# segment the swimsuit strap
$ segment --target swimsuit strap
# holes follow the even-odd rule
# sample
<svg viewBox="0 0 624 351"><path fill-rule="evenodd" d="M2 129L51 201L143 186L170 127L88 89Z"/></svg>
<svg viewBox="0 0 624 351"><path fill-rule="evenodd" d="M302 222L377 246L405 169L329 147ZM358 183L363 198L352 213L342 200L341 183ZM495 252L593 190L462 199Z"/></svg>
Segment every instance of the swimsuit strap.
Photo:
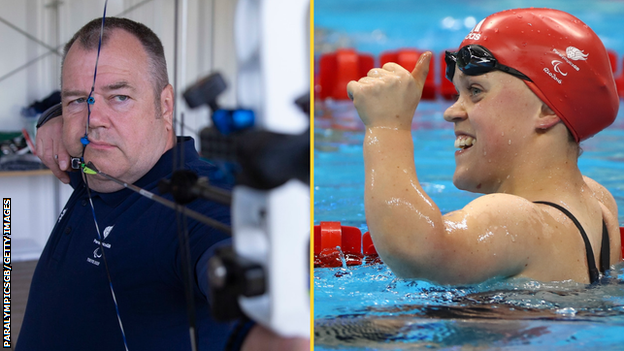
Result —
<svg viewBox="0 0 624 351"><path fill-rule="evenodd" d="M533 203L548 205L557 209L564 213L564 214L570 218L579 230L583 239L585 245L590 282L591 283L598 281L599 277L599 273L596 265L592 248L586 233L582 226L572 213L565 208L557 204L551 202L541 201L536 201ZM603 251L605 247L605 240L606 226L603 219L603 232L601 256L601 268L605 270L605 266L603 266L603 258L604 256ZM608 267L608 250L607 253L607 258L606 256L607 263L606 267ZM607 236L607 246L608 244L608 234Z"/></svg>
<svg viewBox="0 0 624 351"><path fill-rule="evenodd" d="M600 272L605 273L610 267L610 245L607 227L605 222L603 218L602 245L600 255Z"/></svg>

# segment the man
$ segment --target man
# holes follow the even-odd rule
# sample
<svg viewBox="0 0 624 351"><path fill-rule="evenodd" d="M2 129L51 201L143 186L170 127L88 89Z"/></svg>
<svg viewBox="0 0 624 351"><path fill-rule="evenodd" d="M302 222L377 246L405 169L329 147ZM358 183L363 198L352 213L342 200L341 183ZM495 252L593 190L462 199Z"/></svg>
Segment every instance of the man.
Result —
<svg viewBox="0 0 624 351"><path fill-rule="evenodd" d="M75 188L59 218L35 270L24 321L16 350L191 350L183 280L183 266L179 254L176 217L173 211L100 176L73 172L68 176L54 171ZM159 180L171 176L174 154L175 136L172 129L174 95L168 80L162 45L156 35L144 25L122 18L106 18L99 59L97 55L101 18L92 21L79 30L66 46L62 70L62 117L51 120L45 126L53 137L62 127L62 143L53 144L59 137L45 138L44 128L38 142L44 162L68 161L68 154L91 162L102 172L156 193ZM223 350L229 338L229 349L270 349L306 347L307 341L299 339L282 339L262 327L249 323L241 324L233 334L229 324L218 323L211 319L207 303L207 276L198 273L206 264L212 248L227 238L225 234L188 218L187 226L195 278L193 286L199 350ZM184 148L185 167L201 175L212 175L215 168L199 159L191 139L177 141L177 149ZM188 207L213 219L229 224L229 208L209 201L195 201ZM224 187L229 185L213 180L211 184ZM98 62L93 94L94 68ZM50 150L61 156L51 158ZM91 104L88 100L90 96L96 100ZM86 145L80 140L88 137Z"/></svg>
<svg viewBox="0 0 624 351"><path fill-rule="evenodd" d="M607 52L597 35L577 18L557 10L531 8L504 11L487 17L463 40L457 53L447 53L447 76L457 88L458 100L444 112L444 118L455 125L456 168L453 180L457 188L486 194L461 209L444 215L419 184L414 163L410 126L428 71L431 53L423 53L412 74L394 63L372 71L358 82L350 82L347 88L361 119L367 127L364 145L366 179L365 202L368 225L376 247L382 258L397 275L407 278L423 278L445 284L477 283L493 277L524 277L546 281L573 280L584 283L595 282L604 271L621 259L617 205L612 195L601 185L582 175L578 167L579 143L611 124L617 113L619 102Z"/></svg>

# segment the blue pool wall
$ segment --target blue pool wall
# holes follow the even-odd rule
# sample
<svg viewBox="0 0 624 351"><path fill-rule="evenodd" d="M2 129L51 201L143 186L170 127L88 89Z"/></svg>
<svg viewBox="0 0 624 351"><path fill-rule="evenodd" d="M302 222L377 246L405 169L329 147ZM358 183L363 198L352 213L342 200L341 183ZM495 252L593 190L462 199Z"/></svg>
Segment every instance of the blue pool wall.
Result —
<svg viewBox="0 0 624 351"><path fill-rule="evenodd" d="M624 36L622 24L624 20L624 1L603 0L593 1L578 1L548 0L544 1L498 0L441 0L437 1L405 0L318 0L314 2L315 54L317 58L322 54L332 52L339 48L352 48L361 53L374 55L378 66L381 52L407 48L415 48L421 50L431 50L436 56L445 50L455 49L463 39L480 20L495 12L515 8L545 7L565 11L577 17L591 27L599 36L607 48L616 52L618 56L615 76L619 76L623 72L624 48ZM436 73L436 79L439 80L440 75Z"/></svg>
<svg viewBox="0 0 624 351"><path fill-rule="evenodd" d="M624 35L622 31L622 21L624 17L624 1L567 1L557 0L543 1L445 0L436 1L400 0L315 0L314 5L314 22L316 31L325 30L329 37L320 39L339 47L349 47L378 56L382 51L408 47L432 50L436 52L457 47L478 21L495 12L513 8L545 7L565 11L577 17L591 27L599 36L607 48L618 52L620 59L624 53ZM314 50L317 55L326 52L330 45ZM617 66L619 72L622 65L621 59Z"/></svg>

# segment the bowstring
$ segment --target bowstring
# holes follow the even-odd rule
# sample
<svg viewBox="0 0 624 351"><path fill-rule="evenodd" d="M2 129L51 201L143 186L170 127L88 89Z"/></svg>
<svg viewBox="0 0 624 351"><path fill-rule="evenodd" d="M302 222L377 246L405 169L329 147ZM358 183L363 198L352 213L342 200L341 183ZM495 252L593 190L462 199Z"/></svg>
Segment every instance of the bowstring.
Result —
<svg viewBox="0 0 624 351"><path fill-rule="evenodd" d="M105 21L108 0L106 0L103 14L95 66L93 83L87 99L87 122L85 128L85 134L81 139L83 150L81 158L82 171L93 216L108 280L124 345L126 351L128 351L127 341L119 310L117 299L115 294L103 245L103 239L99 229L85 168L84 156L87 144L89 144L88 135L91 111L91 106L96 102L93 96L97 74L97 70L100 53ZM185 291L189 324L189 333L192 351L197 350L198 341L192 284L193 280L192 275L192 266L190 260L190 251L188 230L184 206L180 206L177 212L178 232L182 253L181 257L182 261ZM184 157L183 146L180 146L181 152L179 161L177 157L178 142L174 142L173 159L173 172L179 167L181 170L184 166ZM176 24L174 29L177 39L178 1L176 0L175 19ZM177 40L176 38L174 57L174 66L177 70ZM173 127L174 135L177 139L176 131L176 110L174 106L174 116ZM177 71L174 72L174 84L177 84Z"/></svg>
<svg viewBox="0 0 624 351"><path fill-rule="evenodd" d="M105 24L106 12L108 0L105 1L105 2L101 25L97 52L92 86L87 99L87 121L85 127L85 134L80 140L83 146L81 158L81 170L87 191L87 193L97 233L100 251L101 251L107 278L116 313L117 318L120 329L125 350L128 351L127 340L120 313L118 303L114 289L106 256L103 243L103 238L101 234L96 216L93 202L91 192L89 187L88 178L84 168L85 162L84 157L86 148L89 143L88 135L91 112L91 105L94 105L95 99L93 96L96 81L98 64L100 55L103 35Z"/></svg>

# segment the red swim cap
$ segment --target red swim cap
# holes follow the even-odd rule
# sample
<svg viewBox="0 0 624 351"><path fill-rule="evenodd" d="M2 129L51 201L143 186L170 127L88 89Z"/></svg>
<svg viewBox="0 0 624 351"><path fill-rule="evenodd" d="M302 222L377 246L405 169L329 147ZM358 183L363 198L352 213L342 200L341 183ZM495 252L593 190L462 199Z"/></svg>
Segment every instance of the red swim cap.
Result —
<svg viewBox="0 0 624 351"><path fill-rule="evenodd" d="M619 109L619 99L607 51L598 36L585 24L574 16L558 10L529 8L502 11L489 16L477 24L462 42L460 48L470 44L485 46L501 64L514 68L529 77L533 82L525 81L529 88L560 117L578 142L587 139L613 123Z"/></svg>

